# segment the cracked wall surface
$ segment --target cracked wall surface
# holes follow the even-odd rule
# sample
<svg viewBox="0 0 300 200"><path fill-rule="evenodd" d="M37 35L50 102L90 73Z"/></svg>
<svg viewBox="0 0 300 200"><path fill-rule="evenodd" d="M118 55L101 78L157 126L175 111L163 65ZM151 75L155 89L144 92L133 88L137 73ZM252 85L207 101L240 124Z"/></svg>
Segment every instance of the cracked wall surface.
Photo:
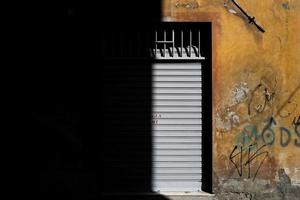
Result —
<svg viewBox="0 0 300 200"><path fill-rule="evenodd" d="M300 90L300 0L238 0L237 2L247 11L250 16L255 16L256 22L265 29L265 33L260 32L254 25L249 24L241 12L229 0L164 0L162 10L165 21L211 21L213 25L213 131L213 161L214 191L220 191L232 183L242 187L246 183L245 189L249 187L266 190L265 199L272 198L267 195L280 193L277 185L282 181L279 174L283 171L291 182L288 192L297 193L300 182ZM243 199L250 197L245 194ZM254 195L251 199L259 197ZM281 199L286 197L279 195Z"/></svg>

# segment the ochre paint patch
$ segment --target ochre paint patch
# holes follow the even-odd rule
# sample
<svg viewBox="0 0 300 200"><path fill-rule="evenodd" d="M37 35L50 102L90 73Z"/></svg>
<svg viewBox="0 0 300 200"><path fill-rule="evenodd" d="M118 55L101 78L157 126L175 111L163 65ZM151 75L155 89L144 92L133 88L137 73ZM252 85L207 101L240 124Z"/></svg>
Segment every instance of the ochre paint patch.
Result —
<svg viewBox="0 0 300 200"><path fill-rule="evenodd" d="M257 23L267 31L262 34L253 26L248 24L239 14L232 14L223 4L229 1L215 0L197 0L198 7L190 8L175 5L179 3L189 4L188 0L183 1L177 0L164 0L163 5L163 16L170 21L211 21L213 30L213 123L213 168L215 180L221 181L230 178L244 179L253 178L257 169L258 169L255 179L269 180L271 183L275 183L277 170L283 167L291 178L293 183L300 182L300 161L299 157L300 151L297 141L300 143L299 125L292 122L300 115L300 18L300 1L272 0L254 0L250 1L242 0L238 1L251 16L255 16ZM251 155L261 154L247 163L248 156L247 151L243 150L244 165L242 174L233 163L237 161L237 156L230 161L230 157L235 156L232 152L236 146L248 149L250 144L255 144L251 149ZM250 177L248 175L249 165L251 169ZM239 153L236 149L234 153Z"/></svg>

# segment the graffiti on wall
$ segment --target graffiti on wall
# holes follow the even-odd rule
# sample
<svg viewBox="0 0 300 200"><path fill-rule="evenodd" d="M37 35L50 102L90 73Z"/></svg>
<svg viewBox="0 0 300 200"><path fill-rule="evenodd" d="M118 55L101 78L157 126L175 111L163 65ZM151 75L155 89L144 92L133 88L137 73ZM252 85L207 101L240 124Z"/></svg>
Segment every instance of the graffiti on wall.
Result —
<svg viewBox="0 0 300 200"><path fill-rule="evenodd" d="M230 154L229 159L230 161L234 166L239 176L241 177L245 174L244 169L245 167L246 169L246 175L249 180L252 176L253 181L254 181L259 171L265 160L269 155L268 150L267 152L264 148L268 145L264 145L257 147L259 148L254 148L252 147L257 146L257 143L253 143L247 146L235 146ZM258 166L253 165L252 163L257 160L259 162ZM251 173L251 171L254 171L254 174ZM233 159L237 157L236 161Z"/></svg>
<svg viewBox="0 0 300 200"><path fill-rule="evenodd" d="M262 82L259 83L252 92L248 105L248 115L251 115L254 109L256 113L261 113L265 110L267 106L272 107L276 94L277 85L277 81L275 78L275 84L274 88L271 88L266 85ZM256 103L254 102L256 99Z"/></svg>
<svg viewBox="0 0 300 200"><path fill-rule="evenodd" d="M255 80L255 74L250 75L246 73L244 80L234 85L230 92L227 100L227 104L217 106L216 110L216 114L215 123L216 127L219 132L228 132L253 118L254 118L267 111L271 111L273 113L275 107L278 102L278 95L280 91L279 83L277 74L269 73L259 79L258 84ZM254 85L255 81L257 83Z"/></svg>
<svg viewBox="0 0 300 200"><path fill-rule="evenodd" d="M265 125L261 132L259 132L257 126L251 124L244 127L243 131L239 134L237 135L236 140L236 144L240 146L243 145L247 144L254 141L262 141L263 143L264 144L269 145L273 145L275 142L276 137L279 137L279 139L281 147L285 147L292 143L297 147L299 147L300 141L300 115L296 121L296 116L294 119L292 123L293 123L293 130L291 130L285 127L279 126L281 127L276 127L277 123L274 117L271 117L265 121ZM293 142L292 140L292 132L296 137Z"/></svg>

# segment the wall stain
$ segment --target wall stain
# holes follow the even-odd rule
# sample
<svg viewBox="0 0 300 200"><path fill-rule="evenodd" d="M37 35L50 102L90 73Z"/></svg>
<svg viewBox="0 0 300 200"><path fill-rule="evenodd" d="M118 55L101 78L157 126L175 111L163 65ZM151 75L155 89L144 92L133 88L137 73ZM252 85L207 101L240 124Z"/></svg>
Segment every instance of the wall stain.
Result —
<svg viewBox="0 0 300 200"><path fill-rule="evenodd" d="M284 2L286 3L282 3L282 7L286 10L289 10L290 9L289 4L289 2Z"/></svg>

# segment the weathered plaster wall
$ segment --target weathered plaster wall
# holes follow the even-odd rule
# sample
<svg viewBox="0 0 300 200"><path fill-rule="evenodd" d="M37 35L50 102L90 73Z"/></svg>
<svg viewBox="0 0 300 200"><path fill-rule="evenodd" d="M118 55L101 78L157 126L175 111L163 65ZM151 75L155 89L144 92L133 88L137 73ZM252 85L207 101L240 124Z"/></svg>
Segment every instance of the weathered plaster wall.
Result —
<svg viewBox="0 0 300 200"><path fill-rule="evenodd" d="M237 0L240 4L251 16L255 16L256 20L267 32L260 33L253 25L249 25L245 19L238 13L233 13L231 4L224 0L164 0L162 13L167 21L213 21L213 157L214 187L217 189L225 185L231 180L274 186L280 182L279 173L289 176L293 185L300 184L300 118L297 122L300 112L300 0ZM277 171L282 168L286 171ZM226 8L223 3L228 3Z"/></svg>

